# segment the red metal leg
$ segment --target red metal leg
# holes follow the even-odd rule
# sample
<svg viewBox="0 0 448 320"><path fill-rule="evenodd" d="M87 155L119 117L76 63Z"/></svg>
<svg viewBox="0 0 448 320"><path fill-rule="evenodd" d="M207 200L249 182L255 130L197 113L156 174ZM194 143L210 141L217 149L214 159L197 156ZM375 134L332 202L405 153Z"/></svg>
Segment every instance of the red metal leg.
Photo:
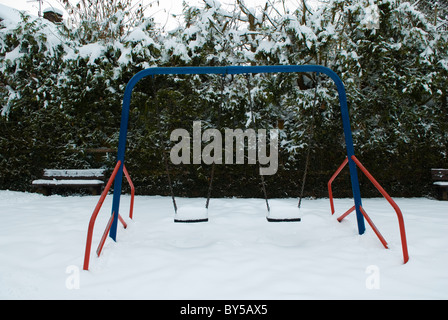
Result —
<svg viewBox="0 0 448 320"><path fill-rule="evenodd" d="M360 209L364 217L368 222L371 227L385 248L388 249L388 246L386 241L374 224L373 222L362 207L361 205L360 208Z"/></svg>
<svg viewBox="0 0 448 320"><path fill-rule="evenodd" d="M92 240L93 230L96 218L107 195L110 188L114 180L119 168L121 164L121 161L118 161L110 178L95 208L90 220L88 230L85 253L83 269L88 271L90 256L91 244Z"/></svg>
<svg viewBox="0 0 448 320"><path fill-rule="evenodd" d="M333 199L332 189L331 185L332 183L342 170L347 164L348 162L348 158L345 158L345 159L330 179L327 184L328 188L330 203L331 208L331 212L333 215L335 211Z"/></svg>
<svg viewBox="0 0 448 320"><path fill-rule="evenodd" d="M124 164L123 166L123 170L127 180L131 188L131 196L130 209L129 218L132 219L133 219L133 212L134 202L135 188L128 172Z"/></svg>
<svg viewBox="0 0 448 320"><path fill-rule="evenodd" d="M409 259L409 255L408 253L406 236L403 216L401 210L395 202L381 186L375 179L361 163L355 156L350 157L375 186L378 190L386 199L391 205L394 209L397 215L398 220L402 245L403 257L404 263L407 263Z"/></svg>
<svg viewBox="0 0 448 320"><path fill-rule="evenodd" d="M114 214L112 214L109 220L105 230L101 239L98 247L96 252L98 257L99 256L100 256L102 249L106 240L107 236L109 232L114 218Z"/></svg>
<svg viewBox="0 0 448 320"><path fill-rule="evenodd" d="M352 212L355 210L355 206L354 206L348 210L342 215L337 219L340 222L347 216Z"/></svg>

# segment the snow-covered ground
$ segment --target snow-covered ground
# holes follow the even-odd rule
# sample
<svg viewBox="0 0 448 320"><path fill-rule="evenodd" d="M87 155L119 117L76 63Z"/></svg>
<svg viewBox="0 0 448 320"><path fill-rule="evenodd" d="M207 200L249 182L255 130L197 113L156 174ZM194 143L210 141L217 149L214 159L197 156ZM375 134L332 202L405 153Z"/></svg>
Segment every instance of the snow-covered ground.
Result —
<svg viewBox="0 0 448 320"><path fill-rule="evenodd" d="M211 199L209 211L209 222L196 224L174 223L170 197L148 196L137 196L135 202L134 221L127 217L130 196L126 195L122 197L121 214L129 224L126 230L119 226L117 243L108 238L100 258L95 257L95 251L110 214L112 195L107 197L95 225L89 272L82 270L88 223L99 196L46 197L36 194L6 191L0 191L0 299L285 299L448 299L448 202L419 198L395 199L404 215L410 258L407 264L403 264L398 222L394 211L384 199L363 199L364 207L389 244L390 249L385 249L368 225L366 233L361 236L357 234L356 216L352 214L339 224L335 218L353 205L351 199L335 199L336 215L331 216L328 199L306 200L302 203L301 222L289 223L268 223L265 218L265 205L263 199ZM204 206L205 200L180 198L177 204ZM296 199L271 200L271 206L290 204L295 205Z"/></svg>

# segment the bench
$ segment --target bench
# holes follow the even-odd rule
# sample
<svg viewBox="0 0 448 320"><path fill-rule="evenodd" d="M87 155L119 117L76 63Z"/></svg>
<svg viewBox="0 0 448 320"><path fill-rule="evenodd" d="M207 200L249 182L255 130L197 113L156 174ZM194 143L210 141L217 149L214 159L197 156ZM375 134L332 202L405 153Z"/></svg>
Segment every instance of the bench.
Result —
<svg viewBox="0 0 448 320"><path fill-rule="evenodd" d="M42 179L32 181L32 185L36 190L36 191L45 195L49 195L57 190L61 193L66 193L70 190L77 189L78 191L87 190L93 195L97 195L101 193L104 183L105 173L105 169L44 169Z"/></svg>
<svg viewBox="0 0 448 320"><path fill-rule="evenodd" d="M433 182L434 187L435 186L437 193L437 198L440 200L448 200L448 169L431 169L431 174Z"/></svg>

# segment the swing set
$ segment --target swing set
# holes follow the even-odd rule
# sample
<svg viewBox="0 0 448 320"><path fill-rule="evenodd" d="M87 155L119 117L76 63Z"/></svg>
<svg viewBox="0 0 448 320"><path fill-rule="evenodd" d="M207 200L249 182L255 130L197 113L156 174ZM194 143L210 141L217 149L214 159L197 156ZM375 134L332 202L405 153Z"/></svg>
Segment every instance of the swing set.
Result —
<svg viewBox="0 0 448 320"><path fill-rule="evenodd" d="M108 235L116 242L118 220L127 228L126 224L119 212L123 173L131 187L131 198L129 218L133 219L134 186L124 164L131 98L133 90L137 83L144 78L159 75L203 75L212 74L224 76L228 75L270 73L309 73L324 74L332 79L337 88L339 99L347 157L329 180L328 185L331 213L335 213L331 184L348 163L349 169L354 205L337 219L339 222L355 210L357 220L358 232L361 236L365 231L365 218L385 248L389 248L387 242L375 226L363 207L360 190L357 167L361 170L391 205L397 214L402 246L403 260L406 264L409 259L403 216L401 210L394 201L355 156L349 117L345 88L339 76L329 68L318 65L287 65L285 66L239 66L217 67L158 67L150 68L140 71L131 78L126 87L123 100L117 157L117 163L110 178L90 219L87 236L83 269L88 271L93 231L96 218L112 184L114 184L111 216L96 252L99 257ZM205 208L189 208L185 211L196 211L194 217L188 216L186 218L181 216L182 209L177 206L171 184L167 157L163 153L163 159L165 163L175 214L174 222L204 222L208 221L207 211L211 194L215 166L212 162L210 181ZM297 222L301 219L295 215L290 216L290 208L276 208L288 216L280 217L272 215L273 208L269 206L263 175L260 175L263 192L267 208L267 221L272 222ZM309 151L308 147L307 157L299 202L293 211L297 213L300 208L308 165ZM252 100L250 96L250 82L248 77L249 105L252 109Z"/></svg>

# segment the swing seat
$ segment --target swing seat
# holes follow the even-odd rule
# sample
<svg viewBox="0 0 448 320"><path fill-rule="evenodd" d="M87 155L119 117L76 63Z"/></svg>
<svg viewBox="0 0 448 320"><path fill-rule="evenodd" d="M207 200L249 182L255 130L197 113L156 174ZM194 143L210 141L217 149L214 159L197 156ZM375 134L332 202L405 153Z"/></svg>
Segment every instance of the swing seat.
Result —
<svg viewBox="0 0 448 320"><path fill-rule="evenodd" d="M192 206L183 206L178 208L175 214L174 222L188 223L207 222L208 220L208 209L204 207Z"/></svg>
<svg viewBox="0 0 448 320"><path fill-rule="evenodd" d="M270 206L270 210L268 212L267 217L267 221L272 222L299 222L302 220L299 216L299 209L297 206L293 205L277 204L279 205Z"/></svg>

